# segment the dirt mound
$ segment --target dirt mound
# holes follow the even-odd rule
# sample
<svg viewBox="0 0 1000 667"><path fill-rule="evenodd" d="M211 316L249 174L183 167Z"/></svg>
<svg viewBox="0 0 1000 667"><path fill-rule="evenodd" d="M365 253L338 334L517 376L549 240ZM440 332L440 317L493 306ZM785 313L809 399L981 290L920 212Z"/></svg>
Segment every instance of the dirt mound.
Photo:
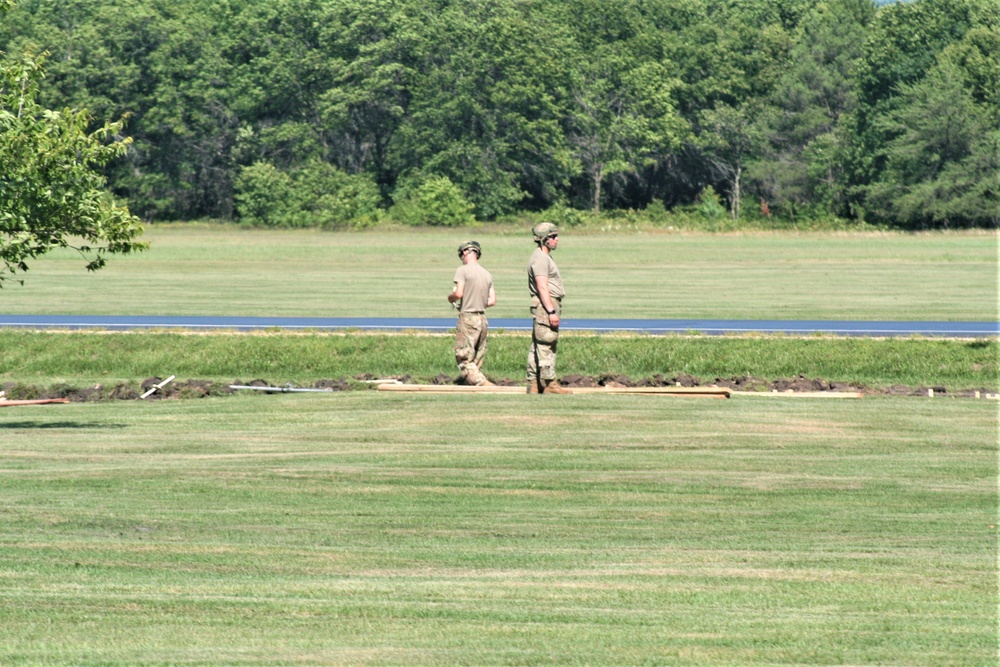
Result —
<svg viewBox="0 0 1000 667"><path fill-rule="evenodd" d="M10 400L26 400L66 398L73 402L112 400L137 400L152 390L144 400L187 399L229 395L239 391L231 386L274 388L275 392L302 390L343 391L373 389L379 380L392 380L403 383L417 382L410 376L379 377L363 373L353 378L323 379L309 385L276 384L264 379L223 383L194 379L166 382L160 377L148 377L138 385L120 384L107 387L100 384L89 387L78 387L62 384L47 388L10 382L0 385L3 397ZM797 377L768 379L750 376L717 377L709 379L701 379L685 374L666 376L659 374L651 377L635 379L618 373L597 376L569 375L560 378L560 385L567 387L692 387L715 386L729 388L736 391L781 392L858 392L871 395L916 396L945 396L966 397L983 396L996 392L987 388L952 389L942 386L907 386L869 387L854 383L831 382L820 378ZM439 374L428 383L439 385L463 384L462 378ZM495 384L503 386L523 386L525 381L502 378L491 378Z"/></svg>

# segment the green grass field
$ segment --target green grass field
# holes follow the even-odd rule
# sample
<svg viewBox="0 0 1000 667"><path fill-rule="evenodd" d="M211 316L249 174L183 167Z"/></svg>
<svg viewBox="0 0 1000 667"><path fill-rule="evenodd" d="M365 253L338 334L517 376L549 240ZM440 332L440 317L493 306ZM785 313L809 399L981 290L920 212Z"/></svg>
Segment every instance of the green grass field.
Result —
<svg viewBox="0 0 1000 667"><path fill-rule="evenodd" d="M837 665L978 666L998 663L998 403L984 399L870 396L860 400L737 397L725 400L646 396L427 395L350 391L327 394L238 394L197 400L103 401L0 409L0 665ZM568 231L557 255L570 292L566 317L992 320L997 316L996 234L578 234ZM273 232L157 225L150 254L112 260L106 270L89 276L69 253L35 262L25 284L0 290L7 313L451 317L446 302L459 241L481 239L501 297L493 317L525 317L523 273L531 239L498 228L466 231ZM302 384L363 373L428 377L458 374L445 336L289 334L59 333L0 330L0 384L111 383L153 376ZM598 336L566 333L560 352L559 373L808 376L833 381L1000 389L998 340L842 339L815 337ZM496 331L491 337L488 375L521 378L527 342L523 334Z"/></svg>
<svg viewBox="0 0 1000 667"><path fill-rule="evenodd" d="M557 257L567 288L565 318L914 320L993 321L998 310L997 233L871 234L813 233L684 234L660 232L603 234L569 229L563 233ZM367 232L271 231L192 225L151 226L146 231L152 250L136 256L113 258L104 270L87 275L79 258L65 250L33 261L24 286L10 285L0 292L5 314L61 314L382 317L450 317L453 313L445 300L457 265L456 246L471 237L484 243L483 263L494 275L499 300L491 317L527 317L525 266L533 247L529 231L508 227L465 230L376 230Z"/></svg>
<svg viewBox="0 0 1000 667"><path fill-rule="evenodd" d="M995 402L876 397L859 401L685 399L635 396L470 396L461 398L349 392L333 395L240 396L197 401L119 402L4 409L0 421L4 452L0 469L0 663L7 665L875 665L993 665L997 659L996 496L997 458Z"/></svg>

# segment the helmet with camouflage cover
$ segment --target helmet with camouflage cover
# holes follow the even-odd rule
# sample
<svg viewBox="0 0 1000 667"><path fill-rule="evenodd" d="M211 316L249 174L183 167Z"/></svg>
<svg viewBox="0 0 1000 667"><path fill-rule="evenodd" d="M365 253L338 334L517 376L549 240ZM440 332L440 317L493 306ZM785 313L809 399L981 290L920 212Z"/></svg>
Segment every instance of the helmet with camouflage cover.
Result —
<svg viewBox="0 0 1000 667"><path fill-rule="evenodd" d="M482 250L480 244L476 241L469 241L460 245L458 249L458 257L461 258L466 250L471 249L476 251L478 257L482 257Z"/></svg>
<svg viewBox="0 0 1000 667"><path fill-rule="evenodd" d="M547 222L541 222L532 229L532 233L536 244L541 245L544 241L550 237L558 234L558 228L553 223Z"/></svg>

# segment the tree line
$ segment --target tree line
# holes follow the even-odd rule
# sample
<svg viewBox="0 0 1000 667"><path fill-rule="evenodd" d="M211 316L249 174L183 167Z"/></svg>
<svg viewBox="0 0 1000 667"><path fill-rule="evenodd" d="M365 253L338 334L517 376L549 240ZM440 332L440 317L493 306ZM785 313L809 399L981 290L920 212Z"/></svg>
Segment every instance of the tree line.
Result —
<svg viewBox="0 0 1000 667"><path fill-rule="evenodd" d="M263 225L365 226L389 216L404 223L459 224L473 219L499 220L527 211L551 213L556 220L577 211L662 210L717 204L728 216L839 217L904 228L996 227L1000 221L1000 3L996 0L925 0L880 5L869 0L118 0L1 0L12 7L0 16L0 47L10 63L39 63L37 97L40 108L85 111L93 127L115 129L123 155L99 166L110 188L142 220L236 219Z"/></svg>

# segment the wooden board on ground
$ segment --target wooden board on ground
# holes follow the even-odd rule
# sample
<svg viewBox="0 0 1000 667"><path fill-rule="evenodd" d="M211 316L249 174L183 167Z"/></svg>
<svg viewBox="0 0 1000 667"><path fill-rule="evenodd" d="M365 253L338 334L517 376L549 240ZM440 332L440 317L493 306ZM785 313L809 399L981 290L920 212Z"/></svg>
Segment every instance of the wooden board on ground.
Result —
<svg viewBox="0 0 1000 667"><path fill-rule="evenodd" d="M54 404L57 403L70 403L69 399L65 398L50 398L49 399L15 400L0 399L0 407L24 406L29 405Z"/></svg>
<svg viewBox="0 0 1000 667"><path fill-rule="evenodd" d="M573 394L642 394L672 396L727 398L733 393L730 389L721 387L568 387ZM423 385L388 383L378 385L377 390L382 391L436 393L460 393L525 394L527 389L522 386L477 386L455 385Z"/></svg>
<svg viewBox="0 0 1000 667"><path fill-rule="evenodd" d="M745 397L745 396L754 397L789 398L810 398L859 399L865 395L860 392L830 391L785 391L781 392L773 391L769 392L761 391L738 391L733 393L734 396Z"/></svg>
<svg viewBox="0 0 1000 667"><path fill-rule="evenodd" d="M570 387L573 393L587 394L591 393L612 394L643 394L694 397L729 398L733 393L731 389L723 387L676 387L664 386L662 387Z"/></svg>
<svg viewBox="0 0 1000 667"><path fill-rule="evenodd" d="M477 386L455 385L426 385L395 383L377 384L377 390L382 391L409 392L434 393L476 393L505 394L525 394L526 388L522 386Z"/></svg>

